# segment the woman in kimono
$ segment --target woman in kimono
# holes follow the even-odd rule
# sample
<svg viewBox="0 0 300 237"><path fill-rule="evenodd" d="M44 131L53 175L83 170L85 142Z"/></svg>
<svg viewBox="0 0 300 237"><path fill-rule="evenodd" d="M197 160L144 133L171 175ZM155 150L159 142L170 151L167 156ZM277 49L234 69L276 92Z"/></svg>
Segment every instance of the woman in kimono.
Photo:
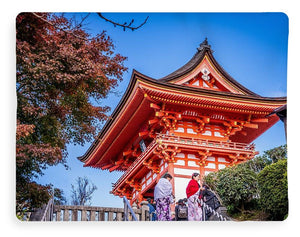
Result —
<svg viewBox="0 0 300 237"><path fill-rule="evenodd" d="M200 177L199 173L194 173L192 176L192 178L189 183L186 189L186 193L188 201L188 221L201 221L202 219L202 211L199 197L201 188L200 187L199 183Z"/></svg>
<svg viewBox="0 0 300 237"><path fill-rule="evenodd" d="M170 221L171 219L170 204L174 202L173 197L173 191L171 182L172 178L173 177L169 174L167 173L163 175L163 176L158 182L154 190L154 199L156 203L156 210L157 220L160 221Z"/></svg>

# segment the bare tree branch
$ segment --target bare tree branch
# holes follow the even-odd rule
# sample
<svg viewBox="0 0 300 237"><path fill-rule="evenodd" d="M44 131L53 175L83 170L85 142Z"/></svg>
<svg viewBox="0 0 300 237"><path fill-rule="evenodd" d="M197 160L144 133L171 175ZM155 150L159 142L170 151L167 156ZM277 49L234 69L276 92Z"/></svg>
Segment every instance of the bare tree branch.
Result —
<svg viewBox="0 0 300 237"><path fill-rule="evenodd" d="M74 35L73 36L86 41L87 39L83 37L77 35L72 32L66 30L52 23L46 19L45 19L41 16L33 12L32 13L33 15L45 22L58 29L68 34Z"/></svg>
<svg viewBox="0 0 300 237"><path fill-rule="evenodd" d="M77 24L76 28L81 28L82 26L84 21L89 17L90 13L89 13L85 16L84 16L79 24Z"/></svg>
<svg viewBox="0 0 300 237"><path fill-rule="evenodd" d="M145 19L143 23L138 26L135 27L131 26L133 24L134 20L133 18L128 25L126 22L123 24L118 23L111 20L103 16L102 13L97 13L99 17L103 19L108 22L112 23L114 26L118 26L122 27L125 32L125 29L131 29L133 31L138 29L144 25L147 21L149 17L148 15L146 19Z"/></svg>
<svg viewBox="0 0 300 237"><path fill-rule="evenodd" d="M88 202L92 199L92 195L97 188L96 186L87 179L87 177L81 178L83 177L78 177L76 181L77 186L75 189L74 185L71 185L72 189L71 191L72 193L72 197L71 195L72 201L72 205L85 205L90 204Z"/></svg>
<svg viewBox="0 0 300 237"><path fill-rule="evenodd" d="M132 19L128 25L126 21L124 24L122 24L118 23L107 18L102 15L102 13L97 13L99 17L103 19L108 22L112 23L114 26L118 26L122 27L125 32L126 29L130 29L133 31L138 29L142 27L147 21L149 17L150 16L147 16L143 23L135 27L132 26L133 22L134 24L134 19ZM73 32L69 31L66 30L56 25L44 18L40 15L34 12L32 12L33 15L38 18L56 28L68 34L70 34L77 38L81 39L82 40L88 40L88 39L75 34ZM75 28L80 28L85 20L87 19L90 14L89 12L87 15L82 18L80 23L75 26Z"/></svg>

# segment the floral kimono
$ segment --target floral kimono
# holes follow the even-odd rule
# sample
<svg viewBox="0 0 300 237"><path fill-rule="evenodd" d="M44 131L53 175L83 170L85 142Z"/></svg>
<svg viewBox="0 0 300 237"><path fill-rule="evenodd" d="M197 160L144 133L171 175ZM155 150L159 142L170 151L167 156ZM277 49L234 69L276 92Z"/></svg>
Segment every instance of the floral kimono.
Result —
<svg viewBox="0 0 300 237"><path fill-rule="evenodd" d="M171 219L170 204L173 203L172 190L172 186L170 182L166 179L165 178L161 178L155 187L154 192L154 199L156 203L156 210L157 220L160 221L170 221Z"/></svg>
<svg viewBox="0 0 300 237"><path fill-rule="evenodd" d="M202 211L201 206L199 202L200 187L198 183L194 180L192 179L189 183L187 187L186 192L188 200L188 220L191 221L201 221L202 219Z"/></svg>

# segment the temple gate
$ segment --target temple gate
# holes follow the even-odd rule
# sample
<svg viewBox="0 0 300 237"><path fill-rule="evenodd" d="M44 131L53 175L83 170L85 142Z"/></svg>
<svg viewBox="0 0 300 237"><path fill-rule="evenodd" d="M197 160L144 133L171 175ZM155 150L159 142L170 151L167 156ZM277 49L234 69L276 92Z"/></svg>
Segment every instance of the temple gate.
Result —
<svg viewBox="0 0 300 237"><path fill-rule="evenodd" d="M258 95L241 85L228 74L217 62L213 56L211 48L206 38L200 45L192 59L185 65L166 77L156 80L134 70L126 92L115 110L97 138L86 153L80 159L87 166L103 169L107 169L112 172L116 170L125 172L113 186L112 193L121 197L126 196L130 201L139 203L147 197L153 197L154 187L158 180L165 172L169 172L173 177L172 182L176 200L186 197L185 190L193 172L201 173L201 180L208 173L252 159L257 154L253 141L278 121L279 119L275 114L269 115L275 109L286 104L286 97L263 97Z"/></svg>

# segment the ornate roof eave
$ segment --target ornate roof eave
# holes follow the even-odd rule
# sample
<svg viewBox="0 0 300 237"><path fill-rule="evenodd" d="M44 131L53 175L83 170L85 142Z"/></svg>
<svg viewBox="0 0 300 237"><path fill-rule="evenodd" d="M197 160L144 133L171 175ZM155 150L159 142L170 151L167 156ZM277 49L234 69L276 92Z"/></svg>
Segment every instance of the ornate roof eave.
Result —
<svg viewBox="0 0 300 237"><path fill-rule="evenodd" d="M158 80L164 82L169 82L169 83L177 81L179 78L189 73L197 67L206 55L207 55L214 66L219 72L227 80L240 90L249 95L254 95L259 97L259 95L253 92L245 87L239 83L226 72L223 68L216 60L213 55L213 50L212 52L211 48L209 44L208 46L207 37L200 45L197 52L186 64L170 74Z"/></svg>
<svg viewBox="0 0 300 237"><path fill-rule="evenodd" d="M284 104L284 105L278 108L277 108L268 115L268 116L272 116L270 115L277 113L275 114L279 114L283 116L286 116L287 112L287 104Z"/></svg>
<svg viewBox="0 0 300 237"><path fill-rule="evenodd" d="M237 99L241 99L253 102L264 102L278 104L279 102L279 106L286 103L286 97L263 97L255 95L250 95L234 94L230 92L225 92L208 90L200 88L194 88L188 87L181 85L173 84L160 80L156 80L141 73L135 70L133 70L131 78L127 89L119 103L105 124L100 133L84 155L78 158L80 161L85 162L87 161L90 155L99 144L102 139L111 126L115 121L119 115L122 109L126 103L133 103L129 99L137 85L137 83L146 83L155 87L160 88L179 91L183 93L187 93L195 95L203 95L222 98L227 100L230 99L234 100Z"/></svg>
<svg viewBox="0 0 300 237"><path fill-rule="evenodd" d="M259 96L255 94L254 95L244 94L235 94L231 92L223 91L208 90L203 88L190 87L184 86L186 85L181 85L170 83L159 80L154 79L144 75L134 70L134 72L138 78L138 79L142 79L144 81L149 83L149 84L163 88L170 89L174 89L181 92L196 95L200 95L215 96L220 98L229 99L229 98L236 99L234 98L239 99L237 98L254 101L260 102L258 101L277 102L275 101L282 102L286 102L286 97L267 97Z"/></svg>

